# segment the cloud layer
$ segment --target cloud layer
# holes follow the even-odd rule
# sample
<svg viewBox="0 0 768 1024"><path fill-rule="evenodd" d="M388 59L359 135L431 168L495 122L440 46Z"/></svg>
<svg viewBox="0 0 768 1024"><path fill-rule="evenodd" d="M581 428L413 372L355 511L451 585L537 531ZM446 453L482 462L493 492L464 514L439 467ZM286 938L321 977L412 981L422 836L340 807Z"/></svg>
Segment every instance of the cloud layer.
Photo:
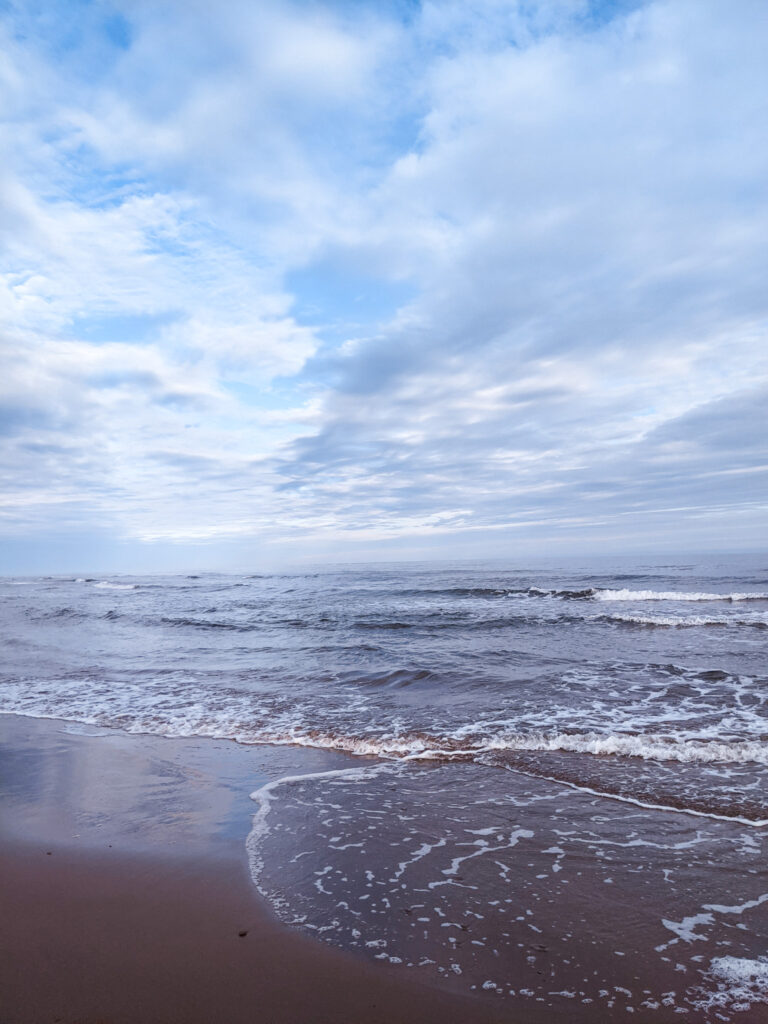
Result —
<svg viewBox="0 0 768 1024"><path fill-rule="evenodd" d="M576 0L368 5L305 3L154 4L84 2L75 20L67 4L21 5L5 13L0 94L5 160L0 182L2 344L0 525L12 571L44 550L52 569L86 563L88 534L100 536L100 560L171 566L303 557L480 556L546 550L764 547L768 183L766 21L761 0L744 0L735 14L714 0L611 4Z"/></svg>

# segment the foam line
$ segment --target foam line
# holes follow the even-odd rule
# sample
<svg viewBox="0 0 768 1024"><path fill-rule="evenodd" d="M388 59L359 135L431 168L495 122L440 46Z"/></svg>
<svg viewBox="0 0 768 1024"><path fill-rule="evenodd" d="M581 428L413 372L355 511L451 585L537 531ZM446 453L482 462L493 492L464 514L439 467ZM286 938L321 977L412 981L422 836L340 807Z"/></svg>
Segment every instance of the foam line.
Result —
<svg viewBox="0 0 768 1024"><path fill-rule="evenodd" d="M609 799L631 804L646 809L665 812L682 813L689 815L757 827L768 826L768 819L760 820L755 820L739 816L726 815L686 808L652 803L643 801L637 798L600 791L595 789L551 776L529 772L522 769L504 765L505 770L536 779L548 781L582 792L602 798Z"/></svg>
<svg viewBox="0 0 768 1024"><path fill-rule="evenodd" d="M595 599L603 601L681 601L686 602L709 601L734 602L760 600L768 600L768 592L730 593L726 594L699 592L685 592L640 590L636 591L627 589L615 590L608 589L595 591Z"/></svg>
<svg viewBox="0 0 768 1024"><path fill-rule="evenodd" d="M719 617L707 616L684 616L624 614L614 613L595 617L598 620L651 626L670 627L692 627L723 626L730 627L743 626L761 628L768 626L768 617L763 613L752 614L751 618L723 616Z"/></svg>
<svg viewBox="0 0 768 1024"><path fill-rule="evenodd" d="M280 787L310 780L357 776L362 779L372 777L386 770L392 770L393 764L381 764L379 765L330 770L321 772L285 776L266 784L250 794L250 798L260 805L253 817L251 830L246 840L246 846L252 878L257 888L261 891L258 880L263 869L263 860L260 850L260 842L268 831L267 819L275 798L274 793Z"/></svg>

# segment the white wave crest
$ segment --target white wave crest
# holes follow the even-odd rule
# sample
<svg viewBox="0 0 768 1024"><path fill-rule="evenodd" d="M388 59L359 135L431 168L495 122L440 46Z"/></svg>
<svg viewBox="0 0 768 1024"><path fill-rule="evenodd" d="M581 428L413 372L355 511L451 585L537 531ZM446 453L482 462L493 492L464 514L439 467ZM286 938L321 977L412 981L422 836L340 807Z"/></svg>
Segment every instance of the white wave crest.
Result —
<svg viewBox="0 0 768 1024"><path fill-rule="evenodd" d="M601 755L616 755L638 757L649 760L710 763L715 762L752 762L768 764L768 741L754 740L729 742L721 741L675 740L655 735L586 733L582 734L557 733L553 734L531 733L496 738L486 746L487 750L563 751Z"/></svg>
<svg viewBox="0 0 768 1024"><path fill-rule="evenodd" d="M136 584L122 584L103 581L95 584L95 588L104 589L129 590L136 589Z"/></svg>
<svg viewBox="0 0 768 1024"><path fill-rule="evenodd" d="M245 744L295 745L342 751L356 755L391 759L436 760L448 758L472 758L479 754L509 751L561 751L602 756L620 756L686 763L710 763L715 762L768 764L768 739L705 739L649 733L567 732L533 729L522 731L485 722L468 723L445 732L363 732L311 727L307 721L317 713L299 709L286 720L280 715L273 717L268 712L260 722L248 714L207 708L203 702L160 712L157 692L148 700L134 688L117 699L115 694L88 697L82 683L72 682L53 698L47 688L37 692L27 682L3 685L0 695L0 713L74 721L102 727L117 727L129 733L146 733L171 737L194 736L228 739Z"/></svg>
<svg viewBox="0 0 768 1024"><path fill-rule="evenodd" d="M674 627L721 626L731 627L738 626L768 626L768 614L754 614L748 617L683 616L647 615L620 614L616 613L599 617L611 621L653 626Z"/></svg>
<svg viewBox="0 0 768 1024"><path fill-rule="evenodd" d="M620 589L622 590L606 590L596 591L594 596L596 600L617 602L622 601L669 601L702 602L709 601L732 602L759 600L768 600L768 592L734 593L724 594L700 592L684 592Z"/></svg>
<svg viewBox="0 0 768 1024"><path fill-rule="evenodd" d="M439 737L403 735L394 737L384 736L366 738L304 731L299 729L281 733L261 732L260 741L276 744L295 744L342 750L356 755L400 758L416 760L432 760L448 757L471 757L479 753L514 751L561 751L606 756L614 755L684 763L749 762L768 764L768 742L759 740L725 741L677 740L655 735L583 733L579 734L534 732L506 734L490 737L477 736L469 740L464 729L462 738L447 736Z"/></svg>

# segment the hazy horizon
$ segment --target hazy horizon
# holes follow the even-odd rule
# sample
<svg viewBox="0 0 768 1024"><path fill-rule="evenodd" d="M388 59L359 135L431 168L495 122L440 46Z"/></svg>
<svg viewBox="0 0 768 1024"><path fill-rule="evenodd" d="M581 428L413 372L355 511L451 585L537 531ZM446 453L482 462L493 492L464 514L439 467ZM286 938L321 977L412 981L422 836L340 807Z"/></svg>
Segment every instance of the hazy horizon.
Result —
<svg viewBox="0 0 768 1024"><path fill-rule="evenodd" d="M60 579L76 577L84 582L97 582L102 577L143 577L186 576L190 574L235 576L247 578L250 573L255 578L261 576L343 572L411 570L469 572L485 569L511 573L544 572L560 569L571 572L583 569L587 574L618 567L644 567L649 569L688 568L731 569L737 560L768 559L768 549L700 551L676 548L666 551L586 552L546 556L539 551L522 552L517 555L477 557L401 557L385 559L370 558L280 561L233 565L180 564L164 568L100 564L71 565L56 571L48 571L42 565L37 569L0 572L0 578ZM759 572L768 571L768 566L753 566L749 564L744 567Z"/></svg>

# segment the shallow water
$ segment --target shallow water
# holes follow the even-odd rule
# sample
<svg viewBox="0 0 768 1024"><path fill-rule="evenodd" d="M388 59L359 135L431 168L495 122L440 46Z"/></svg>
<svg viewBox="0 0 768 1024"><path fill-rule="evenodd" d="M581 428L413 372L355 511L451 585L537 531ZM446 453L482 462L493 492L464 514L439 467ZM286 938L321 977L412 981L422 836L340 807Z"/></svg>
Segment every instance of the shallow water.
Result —
<svg viewBox="0 0 768 1024"><path fill-rule="evenodd" d="M628 1008L659 1020L679 1009L690 1019L724 1020L768 998L764 983L768 897L765 850L766 830L768 569L759 558L730 557L708 563L555 565L538 569L511 565L359 567L314 573L19 579L0 582L0 626L4 648L0 710L170 736L193 735L344 750L361 755L360 769L275 784L257 794L257 813L249 844L254 880L282 916L332 942L448 978L447 983L504 998ZM627 977L616 991L616 962Z"/></svg>

